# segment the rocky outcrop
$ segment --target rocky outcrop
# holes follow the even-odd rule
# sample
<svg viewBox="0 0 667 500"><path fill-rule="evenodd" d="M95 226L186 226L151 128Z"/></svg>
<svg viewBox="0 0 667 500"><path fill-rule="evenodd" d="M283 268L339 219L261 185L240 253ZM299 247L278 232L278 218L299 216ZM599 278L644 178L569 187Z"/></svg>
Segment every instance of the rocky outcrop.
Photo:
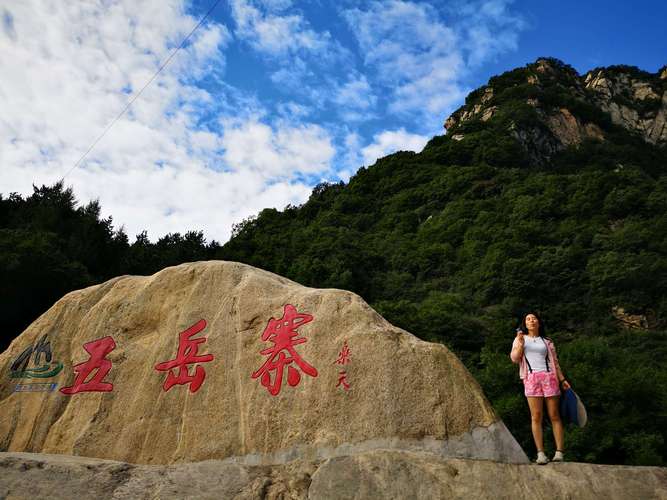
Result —
<svg viewBox="0 0 667 500"><path fill-rule="evenodd" d="M493 410L476 381L457 358L442 345L424 342L385 321L358 296L346 291L310 289L276 275L238 263L213 261L187 264L166 269L150 277L127 276L66 295L19 336L0 357L0 451L24 451L69 454L151 464L162 464L234 457L246 464L283 463L300 457L326 458L382 448L427 451L444 456L484 458L516 462L526 461L525 455Z"/></svg>
<svg viewBox="0 0 667 500"><path fill-rule="evenodd" d="M656 327L656 320L654 311L650 311L646 314L629 314L623 307L615 306L612 309L612 315L622 326L628 329L646 330Z"/></svg>
<svg viewBox="0 0 667 500"><path fill-rule="evenodd" d="M647 142L655 144L667 141L667 90L660 88L652 81L643 79L639 76L617 71L610 74L604 68L587 73L584 78L585 87L592 91L594 101L600 108L609 114L613 123L639 133Z"/></svg>
<svg viewBox="0 0 667 500"><path fill-rule="evenodd" d="M563 144L551 133L543 127L519 127L513 121L508 128L509 133L515 138L522 147L532 164L540 165L550 158L556 153L564 148Z"/></svg>
<svg viewBox="0 0 667 500"><path fill-rule="evenodd" d="M580 144L583 140L592 138L600 141L604 140L604 135L601 129L593 123L588 123L584 124L579 120L566 108L560 108L558 112L546 117L546 122L549 128L560 144L567 146L576 145Z"/></svg>
<svg viewBox="0 0 667 500"><path fill-rule="evenodd" d="M527 102L536 108L536 112L542 122L542 126L518 126L513 121L508 128L513 137L522 145L532 163L540 164L549 159L558 152L570 146L577 146L586 140L605 141L604 132L594 123L587 123L573 115L567 108L559 108L548 114L534 102Z"/></svg>
<svg viewBox="0 0 667 500"><path fill-rule="evenodd" d="M469 95L465 105L454 112L445 122L447 133L458 141L464 139L471 124L474 132L487 123L510 133L522 146L532 163L545 164L558 152L570 147L576 147L587 140L606 141L608 124L619 126L638 134L651 144L667 143L667 69L655 74L640 71L635 68L618 66L593 70L581 76L572 68L554 59L541 58L525 67L491 79L489 83ZM514 118L521 105L529 107L521 112L521 121ZM526 120L526 115L532 113L532 120Z"/></svg>
<svg viewBox="0 0 667 500"><path fill-rule="evenodd" d="M485 122L492 118L498 108L494 106L486 106L485 104L491 100L493 96L493 88L488 86L482 88L483 93L479 103L469 106L465 106L461 108L456 112L447 118L444 125L445 129L449 131L453 130L461 124L477 119Z"/></svg>
<svg viewBox="0 0 667 500"><path fill-rule="evenodd" d="M558 498L622 500L633 499L667 499L667 468L598 465L578 463L549 464L545 466L512 464L464 459L446 459L425 453L377 450L369 452L324 460L306 460L271 466L250 466L217 460L165 466L135 465L125 463L79 457L18 453L0 453L0 497L16 500L64 499L93 500L104 499L205 498L243 499L354 499L358 500L387 498L452 499L470 499L527 498L537 500Z"/></svg>

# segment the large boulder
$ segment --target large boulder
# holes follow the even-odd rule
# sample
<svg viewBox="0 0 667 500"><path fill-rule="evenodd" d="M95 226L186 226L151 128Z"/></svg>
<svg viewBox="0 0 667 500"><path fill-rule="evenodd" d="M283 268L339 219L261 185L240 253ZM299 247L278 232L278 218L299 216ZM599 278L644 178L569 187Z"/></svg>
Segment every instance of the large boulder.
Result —
<svg viewBox="0 0 667 500"><path fill-rule="evenodd" d="M445 457L468 457L525 463L526 456L485 399L479 386L460 361L443 345L424 342L387 322L355 294L340 290L307 288L279 276L239 263L212 261L170 267L150 277L125 276L66 295L24 331L0 357L0 450L69 454L147 464L164 464L226 458L245 465L289 462L296 458L321 459L378 449L421 450Z"/></svg>

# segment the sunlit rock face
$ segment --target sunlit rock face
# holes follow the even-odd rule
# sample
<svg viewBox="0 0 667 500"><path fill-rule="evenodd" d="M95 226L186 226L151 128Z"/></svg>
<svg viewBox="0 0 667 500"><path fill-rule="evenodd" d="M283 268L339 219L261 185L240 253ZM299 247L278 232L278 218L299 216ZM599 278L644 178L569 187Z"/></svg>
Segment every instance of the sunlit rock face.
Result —
<svg viewBox="0 0 667 500"><path fill-rule="evenodd" d="M147 464L165 464L223 458L248 465L288 462L297 458L322 459L379 449L423 451L446 457L482 458L513 462L527 461L524 453L496 415L474 379L459 360L443 345L424 342L387 322L355 294L341 290L308 288L268 272L234 262L210 261L170 267L150 277L125 276L66 295L22 333L0 357L0 450L69 454Z"/></svg>
<svg viewBox="0 0 667 500"><path fill-rule="evenodd" d="M667 141L667 66L653 74L627 66L611 66L607 68L596 68L581 76L572 68L553 58L539 58L533 63L491 79L488 84L469 94L464 104L446 119L444 126L452 140L460 141L474 133L487 128L497 134L507 130L521 147L532 165L545 165L559 152L569 148L577 148L586 141L606 142L611 124L625 129L644 139L647 143L661 145ZM514 74L513 78L505 77L510 73Z"/></svg>

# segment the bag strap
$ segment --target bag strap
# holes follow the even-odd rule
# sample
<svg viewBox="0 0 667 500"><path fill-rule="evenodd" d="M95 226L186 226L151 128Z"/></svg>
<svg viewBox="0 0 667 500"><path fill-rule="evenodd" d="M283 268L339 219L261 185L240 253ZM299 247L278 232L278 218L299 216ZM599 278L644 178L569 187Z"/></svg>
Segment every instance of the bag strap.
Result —
<svg viewBox="0 0 667 500"><path fill-rule="evenodd" d="M544 338L540 337L542 340L546 348L545 360L547 371L548 372L550 372L549 361L549 349L547 344Z"/></svg>
<svg viewBox="0 0 667 500"><path fill-rule="evenodd" d="M531 366L524 352L524 358L526 362L530 373L534 372L533 371Z"/></svg>

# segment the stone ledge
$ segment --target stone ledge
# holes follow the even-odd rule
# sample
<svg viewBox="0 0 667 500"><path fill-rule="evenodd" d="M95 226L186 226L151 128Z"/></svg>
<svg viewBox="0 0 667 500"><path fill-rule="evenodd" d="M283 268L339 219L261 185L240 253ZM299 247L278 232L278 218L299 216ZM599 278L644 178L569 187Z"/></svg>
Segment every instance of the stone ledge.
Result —
<svg viewBox="0 0 667 500"><path fill-rule="evenodd" d="M214 460L170 465L134 465L121 462L63 455L19 453L0 453L0 499L110 499L131 498L135 499L176 498L203 499L207 498L266 499L290 498L297 499L457 498L467 499L529 498L535 500L556 498L622 500L633 498L667 499L667 468L602 465L579 463L563 463L540 466L529 464L510 464L485 460L443 459L430 453L418 452L378 450L320 461L297 461L277 466L247 466Z"/></svg>

